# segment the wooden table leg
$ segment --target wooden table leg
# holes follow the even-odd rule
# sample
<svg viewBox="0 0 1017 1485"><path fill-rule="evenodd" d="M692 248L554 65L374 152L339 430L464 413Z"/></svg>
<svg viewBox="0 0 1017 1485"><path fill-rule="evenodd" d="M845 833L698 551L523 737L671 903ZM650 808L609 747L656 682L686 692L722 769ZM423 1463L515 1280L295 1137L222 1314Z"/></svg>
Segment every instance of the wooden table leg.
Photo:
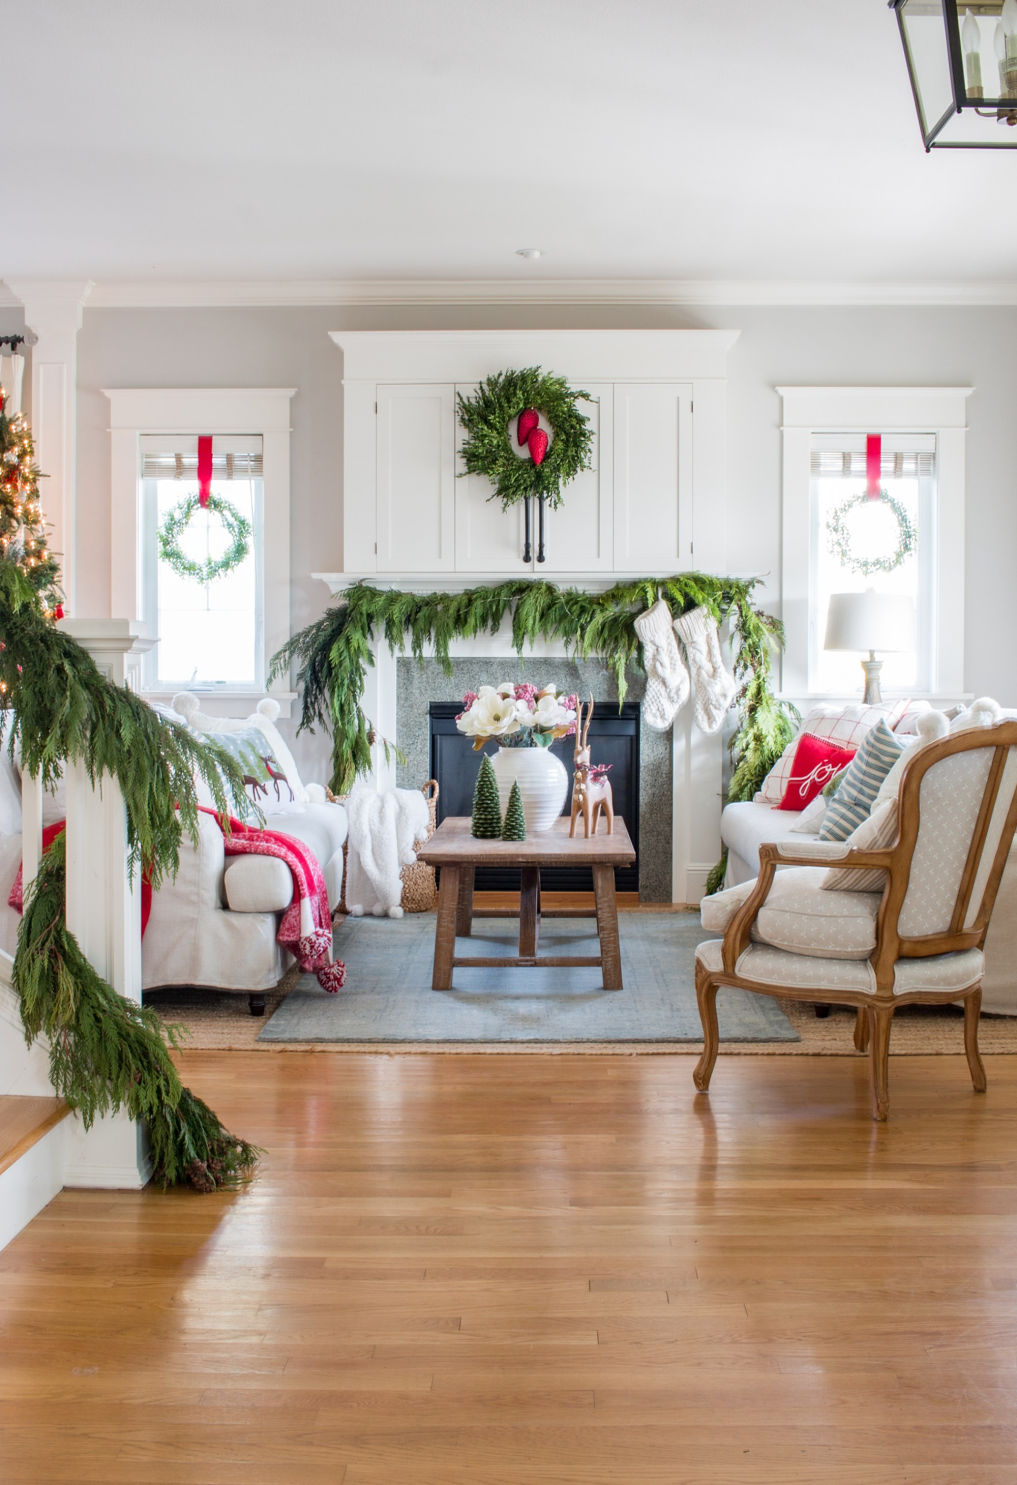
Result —
<svg viewBox="0 0 1017 1485"><path fill-rule="evenodd" d="M520 957L536 957L539 938L540 904L539 867L525 865L521 870L520 902L519 953Z"/></svg>
<svg viewBox="0 0 1017 1485"><path fill-rule="evenodd" d="M457 913L460 895L461 866L444 864L441 869L436 920L432 989L438 991L452 989L452 974L456 935Z"/></svg>
<svg viewBox="0 0 1017 1485"><path fill-rule="evenodd" d="M475 865L463 865L459 868L460 876L456 916L456 936L471 937L472 929L473 906L475 879Z"/></svg>
<svg viewBox="0 0 1017 1485"><path fill-rule="evenodd" d="M614 868L609 865L594 865L592 869L598 934L600 946L603 980L604 990L619 990L623 988L619 946Z"/></svg>

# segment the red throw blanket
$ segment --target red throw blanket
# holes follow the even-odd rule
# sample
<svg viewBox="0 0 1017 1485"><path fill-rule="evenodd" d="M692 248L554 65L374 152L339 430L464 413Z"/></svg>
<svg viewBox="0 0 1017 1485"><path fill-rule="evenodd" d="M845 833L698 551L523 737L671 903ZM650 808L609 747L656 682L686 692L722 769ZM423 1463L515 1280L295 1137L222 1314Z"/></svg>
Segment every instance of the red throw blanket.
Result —
<svg viewBox="0 0 1017 1485"><path fill-rule="evenodd" d="M149 874L145 871L142 875L141 890L141 932L143 937L149 919L152 901L152 888ZM20 914L23 913L23 869L20 863L8 899L8 904ZM46 853L55 839L64 831L66 822L62 820L45 827L42 833L42 853Z"/></svg>
<svg viewBox="0 0 1017 1485"><path fill-rule="evenodd" d="M315 973L323 989L335 994L345 982L346 966L342 961L334 961L331 917L325 883L318 860L298 839L274 831L260 830L202 806L204 813L210 814L223 830L225 855L255 854L272 856L283 861L291 872L294 888L291 904L283 914L276 940L294 956L302 969Z"/></svg>

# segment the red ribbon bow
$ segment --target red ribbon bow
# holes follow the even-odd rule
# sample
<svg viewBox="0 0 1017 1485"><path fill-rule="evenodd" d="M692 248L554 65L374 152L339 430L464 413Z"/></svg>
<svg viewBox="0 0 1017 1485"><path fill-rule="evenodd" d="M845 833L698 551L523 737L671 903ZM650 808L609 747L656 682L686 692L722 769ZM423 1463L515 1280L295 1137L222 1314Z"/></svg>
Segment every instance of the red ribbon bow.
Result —
<svg viewBox="0 0 1017 1485"><path fill-rule="evenodd" d="M867 476L866 495L870 498L878 498L881 493L881 435L868 435L866 439L866 472Z"/></svg>
<svg viewBox="0 0 1017 1485"><path fill-rule="evenodd" d="M198 437L197 470L199 492L199 505L203 508L207 508L210 502L212 475L212 435Z"/></svg>

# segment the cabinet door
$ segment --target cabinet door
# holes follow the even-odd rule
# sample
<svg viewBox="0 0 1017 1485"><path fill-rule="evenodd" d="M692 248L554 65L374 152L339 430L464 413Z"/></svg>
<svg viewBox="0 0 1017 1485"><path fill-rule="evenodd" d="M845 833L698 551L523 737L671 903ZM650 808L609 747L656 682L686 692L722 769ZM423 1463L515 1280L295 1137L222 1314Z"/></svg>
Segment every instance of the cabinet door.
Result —
<svg viewBox="0 0 1017 1485"><path fill-rule="evenodd" d="M681 571L693 564L691 467L692 463L692 405L690 384L614 384L614 567L621 573Z"/></svg>
<svg viewBox="0 0 1017 1485"><path fill-rule="evenodd" d="M454 567L455 470L454 465L454 387L450 384L397 384L377 387L377 522L378 570L395 572L446 571ZM346 498L361 498L360 492L347 492Z"/></svg>
<svg viewBox="0 0 1017 1485"><path fill-rule="evenodd" d="M484 475L459 473L455 481L456 567L459 571L511 575L525 574L532 570L534 562L524 562L524 515L522 503L503 511L500 499L492 498L494 487ZM456 386L456 391L468 399L476 390L476 383ZM465 436L456 418L457 452ZM457 454L457 472L463 469Z"/></svg>
<svg viewBox="0 0 1017 1485"><path fill-rule="evenodd" d="M590 421L593 438L591 467L563 488L563 504L556 510L545 509L546 560L542 565L536 562L539 516L537 500L531 502L531 561L523 562L525 517L522 503L503 511L499 500L490 498L493 487L484 476L466 475L456 480L456 568L461 571L512 573L570 572L607 570L612 566L611 468L612 386L587 386L591 400L580 403L580 409ZM456 390L468 397L475 388L464 385Z"/></svg>
<svg viewBox="0 0 1017 1485"><path fill-rule="evenodd" d="M590 400L579 403L579 410L588 418L593 438L590 469L583 471L562 489L562 505L556 510L546 510L546 562L535 567L535 571L574 572L592 572L611 569L613 562L612 504L611 497L612 462L612 386L580 383L590 394Z"/></svg>

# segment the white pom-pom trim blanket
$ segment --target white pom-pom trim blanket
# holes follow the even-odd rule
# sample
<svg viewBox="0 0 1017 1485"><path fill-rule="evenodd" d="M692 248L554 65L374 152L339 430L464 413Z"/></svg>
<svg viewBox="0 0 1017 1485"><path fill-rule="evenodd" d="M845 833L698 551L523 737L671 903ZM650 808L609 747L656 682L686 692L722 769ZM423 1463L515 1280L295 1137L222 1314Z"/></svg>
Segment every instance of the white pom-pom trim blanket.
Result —
<svg viewBox="0 0 1017 1485"><path fill-rule="evenodd" d="M291 871L294 887L293 900L283 914L277 933L277 942L295 957L301 969L315 974L323 989L335 994L345 982L347 968L342 960L333 961L333 939L327 890L317 858L295 838L273 831L260 830L201 806L215 820L223 831L225 855L255 854L272 856L283 861Z"/></svg>
<svg viewBox="0 0 1017 1485"><path fill-rule="evenodd" d="M349 845L345 897L351 915L385 915L395 918L401 917L402 867L416 862L415 842L427 836L429 821L428 801L420 790L397 789L381 792L366 783L357 783L348 798Z"/></svg>

